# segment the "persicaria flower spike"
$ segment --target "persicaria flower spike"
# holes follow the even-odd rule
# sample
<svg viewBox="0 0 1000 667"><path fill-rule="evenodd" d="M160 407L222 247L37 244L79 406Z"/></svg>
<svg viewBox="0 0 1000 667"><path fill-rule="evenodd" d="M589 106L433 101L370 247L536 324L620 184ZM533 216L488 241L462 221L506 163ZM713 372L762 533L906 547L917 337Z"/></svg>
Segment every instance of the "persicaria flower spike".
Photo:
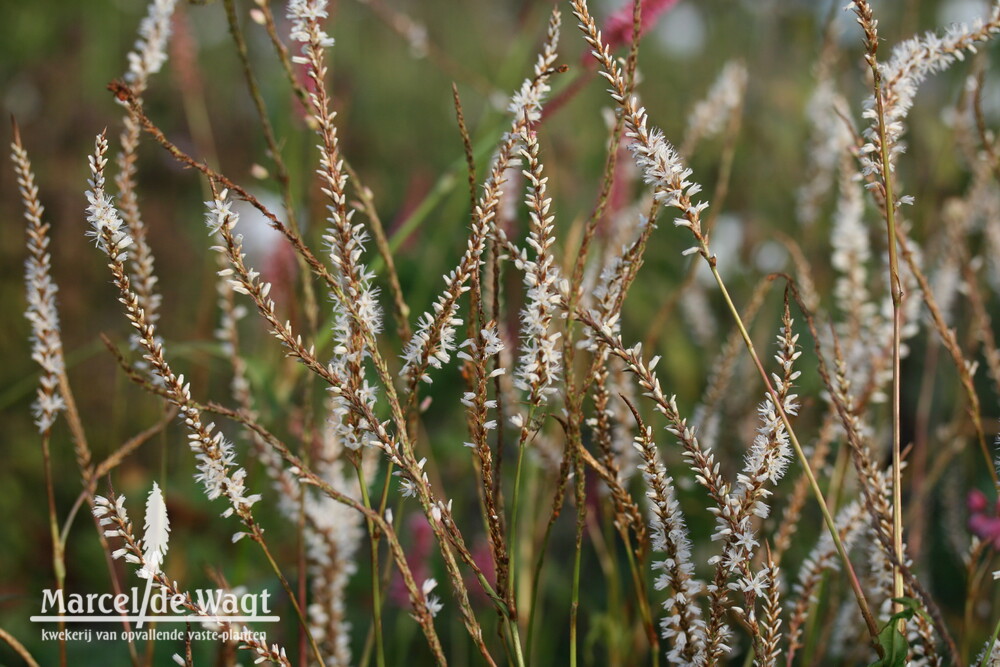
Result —
<svg viewBox="0 0 1000 667"><path fill-rule="evenodd" d="M94 238L98 247L114 261L124 259L124 250L133 242L109 195L105 191L104 169L107 164L106 156L108 145L105 133L101 133L96 137L94 154L88 158L92 178L88 181L90 188L86 194L88 202L88 221L92 227L88 234Z"/></svg>

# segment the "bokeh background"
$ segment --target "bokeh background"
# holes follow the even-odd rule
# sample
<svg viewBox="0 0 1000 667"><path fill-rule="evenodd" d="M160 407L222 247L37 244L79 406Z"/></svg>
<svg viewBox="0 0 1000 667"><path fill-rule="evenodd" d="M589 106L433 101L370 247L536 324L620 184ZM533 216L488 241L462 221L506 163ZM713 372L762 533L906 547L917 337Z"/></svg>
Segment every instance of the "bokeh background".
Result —
<svg viewBox="0 0 1000 667"><path fill-rule="evenodd" d="M430 303L465 243L469 207L461 145L452 106L451 83L457 83L482 168L504 121L503 100L529 72L552 3L546 0L486 2L332 1L329 31L336 39L330 72L343 150L371 189L388 232L398 243L398 269L412 309L419 313ZM102 260L85 236L86 157L103 127L116 138L122 114L105 84L122 74L145 4L135 0L0 2L0 105L20 123L52 225L52 254L69 371L95 456L101 458L160 415L159 404L128 384L97 337L103 331L120 343L129 335ZM678 141L692 105L703 96L727 60L741 58L749 71L749 86L729 196L714 241L728 259L721 265L743 300L758 275L786 265L787 254L771 237L775 229L795 236L809 252L820 287L830 284L826 220L808 229L795 228L795 194L805 168L808 133L804 115L830 4L824 0L682 0L645 35L640 58L641 92L653 121ZM22 281L23 219L11 168L0 168L0 603L0 625L21 639L44 664L52 664L55 645L39 643L39 628L28 621L52 576L39 443L28 411L38 374L30 358ZM170 60L146 94L148 113L176 143L277 205L277 188L252 174L254 164L268 165L264 144L229 35L221 1L180 2ZM163 293L162 334L177 365L202 388L201 396L225 399L227 376L212 335L216 322L213 257L203 223L204 183L145 138L140 151L140 196ZM273 586L247 548L229 545L229 526L195 488L181 429L172 427L129 459L112 477L116 489L130 495L135 513L151 477L165 481L174 531L168 569L177 579L205 583L207 563L250 586ZM586 215L594 204L605 147L608 99L598 78L587 84L539 130L559 214L567 223ZM961 67L926 84L912 120L904 174L926 206L913 215L919 234L934 224L935 203L965 186L941 111L954 103L969 69ZM247 18L251 2L237 2L270 114L283 147L310 238L318 241L320 211L309 211L315 139L308 131L262 28ZM679 315L663 333L661 375L685 407L693 404L707 381L706 367L729 328L697 334ZM681 235L664 223L647 256L644 276L627 305L626 331L639 336L686 271ZM980 0L902 0L875 3L887 46L916 31L986 14L987 3ZM107 577L89 519L77 517L68 543L69 590L104 591ZM259 362L251 368L265 416L281 422L286 406L277 349L251 332L249 344ZM865 92L858 29L834 0L843 52L837 77L857 119ZM52 436L57 502L63 516L81 491L67 429L60 423ZM461 414L448 403L432 409L443 475L469 465L446 457L460 448ZM566 5L560 62L570 66L555 82L556 94L587 74L581 39ZM275 276L289 266L270 252L276 240L248 213L242 226L256 260L274 262ZM123 647L73 644L73 664L126 664ZM722 146L710 141L691 159L697 178L711 191ZM602 620L596 612L585 617L586 664L601 664ZM989 122L998 120L1000 83L988 72L985 103ZM457 401L460 378L453 372L434 386L437 401ZM564 656L565 632L543 637L542 657ZM275 518L266 529L289 545L281 555L294 557L294 535ZM761 340L770 340L779 302L766 306ZM620 0L594 0L594 11L603 18L621 6ZM984 400L984 423L995 424L996 400ZM0 643L0 664L20 664L6 646ZM551 592L557 609L565 582L555 579ZM351 611L365 629L366 608ZM398 231L405 220L413 226L404 239ZM563 234L560 251L575 250ZM472 502L471 489L453 493Z"/></svg>

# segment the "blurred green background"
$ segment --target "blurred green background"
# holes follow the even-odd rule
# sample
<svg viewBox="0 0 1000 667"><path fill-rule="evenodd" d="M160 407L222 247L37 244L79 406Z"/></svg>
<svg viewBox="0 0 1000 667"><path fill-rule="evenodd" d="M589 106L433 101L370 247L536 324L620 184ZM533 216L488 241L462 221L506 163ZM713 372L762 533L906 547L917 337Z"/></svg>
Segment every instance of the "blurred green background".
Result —
<svg viewBox="0 0 1000 667"><path fill-rule="evenodd" d="M529 72L552 4L546 0L479 2L385 0L384 6L407 15L426 31L428 50L415 49L370 3L343 0L331 3L332 83L343 151L375 194L378 210L390 235L423 204L428 214L397 252L401 281L415 315L428 306L466 242L468 196L450 85L457 83L476 146L489 146L506 122L502 102ZM128 333L101 257L84 237L87 161L95 134L108 127L114 152L122 111L104 86L122 74L145 4L130 0L40 1L0 3L0 98L5 112L16 117L32 158L51 228L53 264L70 374L96 459L159 416L158 403L129 386L97 338L102 331L121 343ZM795 193L805 169L808 129L803 116L830 3L813 0L683 0L645 36L640 57L641 93L654 123L679 142L691 106L704 95L726 61L740 57L749 69L748 94L729 196L715 242L732 250L724 269L744 302L757 276L774 267L759 248L775 229L794 235L806 249L821 289L830 284L826 219L808 229L795 229ZM16 634L44 664L52 664L55 645L39 643L39 628L27 622L52 578L40 450L29 412L37 375L29 350L22 281L23 219L11 168L0 169L0 413L0 626ZM270 165L230 38L221 1L180 3L171 61L153 80L145 102L150 115L176 143L264 197L278 197L272 183L253 179L252 164ZM172 361L195 382L197 395L226 400L228 375L211 339L215 324L214 259L203 223L204 183L144 138L140 151L139 188L164 300L161 327ZM205 564L222 564L229 579L278 592L247 545L229 545L232 522L221 519L190 479L191 457L174 425L128 460L113 476L116 489L129 495L135 519L151 478L166 480L174 534L167 570L181 581L206 583ZM593 77L581 93L544 123L540 134L564 244L571 222L590 213L605 152L604 86ZM958 96L966 67L927 83L912 121L904 176L928 205L914 213L919 234L933 222L937 203L965 186L939 113ZM316 141L303 122L262 28L248 20L249 2L237 2L264 95L290 170L310 238L318 241L321 211L307 211ZM687 240L664 220L647 256L644 274L626 308L626 340L641 336L653 314L687 269L679 254ZM725 329L702 341L679 319L671 323L660 345L670 350L659 371L686 410L696 401ZM877 2L883 39L890 45L914 31L984 14L987 3L974 0ZM468 467L468 460L444 455L460 450L457 371L434 384L433 431L443 479ZM90 521L79 517L68 544L69 590L104 591L107 578ZM275 346L257 332L247 343L260 363L251 368L265 417L282 423L287 411ZM865 91L858 33L848 12L838 13L844 50L837 75L857 120ZM60 422L52 435L57 502L63 517L81 490L67 430ZM556 95L584 73L582 41L565 2L561 57L571 70L555 80ZM72 644L73 664L125 664L124 647ZM691 160L697 177L711 193L722 146L710 141ZM287 563L294 557L294 536L275 516L264 522ZM585 616L588 664L601 664L601 617ZM779 303L772 298L761 319L760 340L771 341ZM1000 88L989 74L986 103L990 121L996 121ZM566 638L554 632L541 655L564 656ZM357 608L354 650L359 653L368 610ZM247 219L242 231L268 245L259 220ZM604 0L592 8L602 18L623 3ZM19 664L7 647L0 643L0 664ZM984 399L984 423L997 413L995 401ZM470 650L455 627L456 655ZM566 583L556 579L551 594L558 600ZM452 487L455 494L472 500L471 491ZM480 155L480 177L490 153Z"/></svg>

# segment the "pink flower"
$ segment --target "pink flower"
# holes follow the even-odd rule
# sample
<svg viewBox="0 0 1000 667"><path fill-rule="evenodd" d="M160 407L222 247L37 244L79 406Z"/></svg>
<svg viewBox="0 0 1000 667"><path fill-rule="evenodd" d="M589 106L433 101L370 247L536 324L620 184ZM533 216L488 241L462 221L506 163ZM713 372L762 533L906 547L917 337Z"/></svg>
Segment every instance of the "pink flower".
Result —
<svg viewBox="0 0 1000 667"><path fill-rule="evenodd" d="M496 586L496 577L494 564L490 548L485 539L481 538L476 541L471 551L472 558L480 569L491 586ZM465 575L466 585L474 599L485 605L490 604L490 599L473 575L470 573Z"/></svg>
<svg viewBox="0 0 1000 667"><path fill-rule="evenodd" d="M606 238L611 237L615 230L611 223L617 214L628 207L636 180L637 170L628 151L628 139L623 135L620 140L613 181L606 208L598 230Z"/></svg>
<svg viewBox="0 0 1000 667"><path fill-rule="evenodd" d="M633 0L624 0L622 7L609 16L602 29L602 39L613 50L623 45L631 43L633 22ZM642 0L640 23L640 36L652 28L659 17L679 1L677 0ZM542 116L543 120L550 117L581 90L589 80L589 76L578 76L548 103L544 105ZM580 61L584 72L596 70L597 64L589 49L585 49L581 55Z"/></svg>
<svg viewBox="0 0 1000 667"><path fill-rule="evenodd" d="M434 539L432 529L425 516L419 513L409 515L405 529L411 537L411 543L406 550L407 555L406 559L414 579L418 583L430 578L430 560ZM395 604L402 608L410 608L409 592L398 569L394 572L389 589L389 599Z"/></svg>
<svg viewBox="0 0 1000 667"><path fill-rule="evenodd" d="M968 523L970 531L985 542L991 543L994 549L1000 550L1000 498L995 504L991 512L987 513L988 503L986 496L980 490L971 490L967 498L967 506L970 512Z"/></svg>
<svg viewBox="0 0 1000 667"><path fill-rule="evenodd" d="M624 4L607 19L602 31L603 38L612 50L631 42L633 29L633 0L625 0ZM645 33L652 28L659 17L677 3L678 0L642 0L641 15L640 35Z"/></svg>

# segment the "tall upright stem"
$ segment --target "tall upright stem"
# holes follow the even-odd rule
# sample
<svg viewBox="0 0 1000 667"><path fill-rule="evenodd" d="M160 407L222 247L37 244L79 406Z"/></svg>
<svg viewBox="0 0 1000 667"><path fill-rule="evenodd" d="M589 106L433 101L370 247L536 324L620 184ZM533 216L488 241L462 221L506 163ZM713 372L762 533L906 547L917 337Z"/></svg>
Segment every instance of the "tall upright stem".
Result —
<svg viewBox="0 0 1000 667"><path fill-rule="evenodd" d="M893 598L903 597L903 577L900 564L904 562L902 531L900 411L900 345L902 313L901 309L903 292L899 276L895 216L896 203L893 194L889 145L885 124L884 104L881 92L881 74L873 59L872 63L882 167L882 179L885 192L885 210L888 238L890 285L893 309L893 330L892 349L893 359L892 414L893 546L896 561L893 565ZM901 611L901 605L894 604L894 612ZM905 621L900 620L901 631Z"/></svg>
<svg viewBox="0 0 1000 667"><path fill-rule="evenodd" d="M46 429L42 434L43 470L48 504L49 524L53 551L52 556L53 568L57 589L60 593L64 588L66 574L64 556L64 543L61 538L59 532L50 454L50 429ZM59 646L59 664L63 667L67 666L66 640L62 632L65 628L65 622L60 619L59 624L60 633Z"/></svg>
<svg viewBox="0 0 1000 667"><path fill-rule="evenodd" d="M313 655L321 666L325 664L322 654L313 635L309 630L309 625L298 602L297 596L278 566L264 540L259 527L255 523L254 531L250 536L260 547L272 570L278 578L282 587L287 594L300 625L304 630Z"/></svg>
<svg viewBox="0 0 1000 667"><path fill-rule="evenodd" d="M385 667L385 658L382 625L382 608L378 557L380 532L371 519L366 517L367 528L369 533L371 550L370 561L372 570L371 577L371 586L373 615L372 619L374 635L376 661L377 667ZM372 509L367 482L361 463L359 459L356 469L362 496L363 503L367 509ZM379 514L384 516L384 508Z"/></svg>

